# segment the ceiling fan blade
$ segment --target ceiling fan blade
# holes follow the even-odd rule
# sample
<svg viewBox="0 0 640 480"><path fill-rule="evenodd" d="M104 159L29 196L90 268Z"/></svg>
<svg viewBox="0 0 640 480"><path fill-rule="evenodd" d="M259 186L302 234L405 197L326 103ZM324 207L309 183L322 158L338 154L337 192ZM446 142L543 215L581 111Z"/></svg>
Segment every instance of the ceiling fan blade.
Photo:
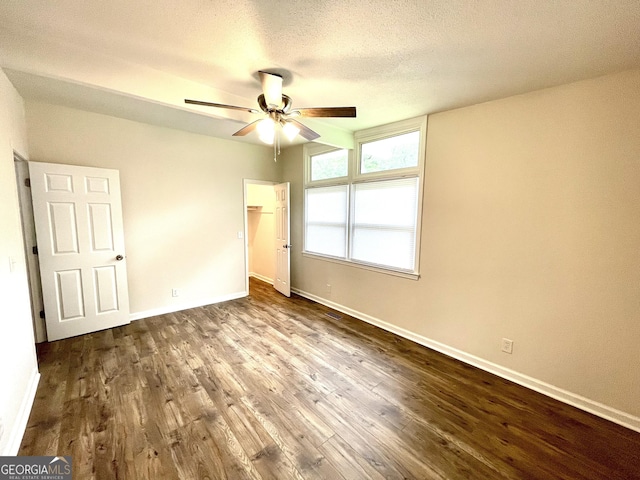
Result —
<svg viewBox="0 0 640 480"><path fill-rule="evenodd" d="M312 141L320 137L320 135L303 124L293 119L289 119L286 121L292 123L300 129L299 135L300 135L307 140Z"/></svg>
<svg viewBox="0 0 640 480"><path fill-rule="evenodd" d="M283 78L278 75L260 71L259 74L262 86L264 97L267 105L272 106L276 108L280 108L282 103L282 88Z"/></svg>
<svg viewBox="0 0 640 480"><path fill-rule="evenodd" d="M298 108L290 112L289 115L298 115L304 117L345 117L356 118L356 107L310 107L308 108Z"/></svg>
<svg viewBox="0 0 640 480"><path fill-rule="evenodd" d="M185 103L190 104L206 106L236 110L245 111L251 113L262 113L257 110L249 108L223 104L208 102L196 100L185 99Z"/></svg>
<svg viewBox="0 0 640 480"><path fill-rule="evenodd" d="M244 136L250 133L256 129L258 124L261 120L257 120L253 122L248 124L233 134L233 136Z"/></svg>

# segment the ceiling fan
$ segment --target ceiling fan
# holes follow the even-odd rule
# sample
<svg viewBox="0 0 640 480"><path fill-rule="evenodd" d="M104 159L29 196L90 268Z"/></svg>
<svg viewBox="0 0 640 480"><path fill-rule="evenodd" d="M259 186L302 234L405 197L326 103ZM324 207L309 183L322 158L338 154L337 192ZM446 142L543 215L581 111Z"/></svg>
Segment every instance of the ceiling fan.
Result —
<svg viewBox="0 0 640 480"><path fill-rule="evenodd" d="M292 140L299 134L307 140L312 141L321 136L294 118L299 117L356 117L356 107L316 107L291 109L292 99L282 93L283 77L277 74L259 71L263 93L258 96L257 100L260 110L255 109L196 100L185 99L185 103L244 111L254 114L265 113L266 117L248 124L233 134L233 136L244 136L257 129L259 137L264 143L276 145L279 141L279 131L283 132L288 139Z"/></svg>

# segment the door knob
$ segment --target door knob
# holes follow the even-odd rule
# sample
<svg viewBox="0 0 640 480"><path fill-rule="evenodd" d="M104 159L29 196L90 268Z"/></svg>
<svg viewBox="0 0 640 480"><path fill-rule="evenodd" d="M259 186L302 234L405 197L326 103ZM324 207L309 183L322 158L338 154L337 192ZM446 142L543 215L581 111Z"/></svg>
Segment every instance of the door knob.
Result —
<svg viewBox="0 0 640 480"><path fill-rule="evenodd" d="M119 254L120 255L118 255L114 258L118 261L120 261L124 259L124 257L123 256Z"/></svg>

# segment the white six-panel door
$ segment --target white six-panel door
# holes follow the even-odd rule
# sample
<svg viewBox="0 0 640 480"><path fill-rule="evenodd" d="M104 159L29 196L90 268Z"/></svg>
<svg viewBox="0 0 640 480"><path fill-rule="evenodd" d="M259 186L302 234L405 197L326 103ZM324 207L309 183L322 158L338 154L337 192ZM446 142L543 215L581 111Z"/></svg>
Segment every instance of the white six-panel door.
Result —
<svg viewBox="0 0 640 480"><path fill-rule="evenodd" d="M287 181L286 183L275 185L274 188L276 197L275 214L276 226L275 224L276 242L275 246L276 252L276 276L274 284L275 288L285 296L290 297L290 239L290 201L289 197L290 185Z"/></svg>
<svg viewBox="0 0 640 480"><path fill-rule="evenodd" d="M48 340L52 341L113 327L129 323L129 306L119 176L118 170L30 162L29 167L42 287Z"/></svg>

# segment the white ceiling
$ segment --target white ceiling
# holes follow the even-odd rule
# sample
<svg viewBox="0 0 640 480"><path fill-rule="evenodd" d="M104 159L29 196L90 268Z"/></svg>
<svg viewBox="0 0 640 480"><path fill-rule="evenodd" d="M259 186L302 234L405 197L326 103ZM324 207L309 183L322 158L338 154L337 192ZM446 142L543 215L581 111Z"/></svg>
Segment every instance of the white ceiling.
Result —
<svg viewBox="0 0 640 480"><path fill-rule="evenodd" d="M226 138L252 118L252 114L184 105L184 97L255 108L260 86L256 71L265 70L284 75L284 92L293 98L294 106L357 106L358 119L304 120L330 143L355 130L628 69L640 67L640 0L333 0L69 0L5 0L0 3L0 64L23 97ZM253 133L244 140L256 141Z"/></svg>

